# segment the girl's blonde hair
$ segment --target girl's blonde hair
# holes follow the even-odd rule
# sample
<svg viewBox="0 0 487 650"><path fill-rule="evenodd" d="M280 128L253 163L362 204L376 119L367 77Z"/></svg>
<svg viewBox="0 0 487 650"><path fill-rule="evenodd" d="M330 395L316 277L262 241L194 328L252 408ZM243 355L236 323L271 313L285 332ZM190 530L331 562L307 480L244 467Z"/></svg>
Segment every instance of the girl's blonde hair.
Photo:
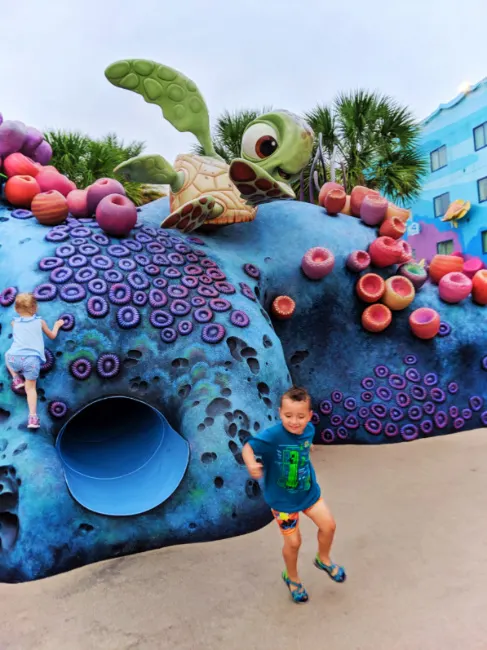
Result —
<svg viewBox="0 0 487 650"><path fill-rule="evenodd" d="M37 301L33 294L29 293L20 293L16 296L15 303L15 308L17 312L24 312L33 315L37 312Z"/></svg>

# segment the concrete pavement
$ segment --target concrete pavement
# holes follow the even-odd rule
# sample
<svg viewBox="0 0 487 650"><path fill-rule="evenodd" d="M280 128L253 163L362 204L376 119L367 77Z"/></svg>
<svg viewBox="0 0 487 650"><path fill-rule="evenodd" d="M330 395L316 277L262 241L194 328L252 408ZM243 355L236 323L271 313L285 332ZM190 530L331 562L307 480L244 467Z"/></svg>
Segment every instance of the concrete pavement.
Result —
<svg viewBox="0 0 487 650"><path fill-rule="evenodd" d="M318 448L313 457L323 490L339 524L333 557L347 568L349 579L344 585L336 585L310 563L315 551L315 533L311 522L304 520L301 576L312 598L307 605L293 605L281 580L280 538L275 523L252 535L215 543L170 548L108 561L35 583L0 586L0 649L7 650L322 650L483 650L487 649L487 429L411 443L377 447Z"/></svg>

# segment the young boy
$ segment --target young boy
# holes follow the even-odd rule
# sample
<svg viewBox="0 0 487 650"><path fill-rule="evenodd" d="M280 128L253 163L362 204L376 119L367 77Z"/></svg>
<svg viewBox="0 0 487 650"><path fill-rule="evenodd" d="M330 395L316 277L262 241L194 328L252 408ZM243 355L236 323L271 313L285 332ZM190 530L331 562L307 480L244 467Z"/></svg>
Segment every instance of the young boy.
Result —
<svg viewBox="0 0 487 650"><path fill-rule="evenodd" d="M264 470L264 498L270 507L283 535L284 545L282 551L286 569L281 576L288 587L294 602L300 603L308 601L308 595L299 578L297 568L298 553L301 543L301 536L299 528L299 513L303 512L318 526L318 551L314 563L317 568L324 571L336 582L343 582L346 578L345 569L331 562L329 554L336 526L332 515L321 497L321 491L309 456L315 431L310 421L312 416L310 396L305 389L293 387L282 396L279 411L281 422L249 440L243 449L243 458L251 476L257 479L261 478ZM256 455L262 459L263 465L257 462Z"/></svg>
<svg viewBox="0 0 487 650"><path fill-rule="evenodd" d="M6 366L13 378L13 387L17 389L25 386L29 410L28 429L36 429L40 427L40 422L36 412L37 400L36 382L40 372L41 362L45 362L45 354L43 332L51 339L55 339L60 328L64 324L64 320L57 320L51 332L44 320L37 316L37 301L31 293L19 293L15 301L15 309L18 315L11 323L13 330L13 342L6 354ZM23 375L24 379L19 375Z"/></svg>

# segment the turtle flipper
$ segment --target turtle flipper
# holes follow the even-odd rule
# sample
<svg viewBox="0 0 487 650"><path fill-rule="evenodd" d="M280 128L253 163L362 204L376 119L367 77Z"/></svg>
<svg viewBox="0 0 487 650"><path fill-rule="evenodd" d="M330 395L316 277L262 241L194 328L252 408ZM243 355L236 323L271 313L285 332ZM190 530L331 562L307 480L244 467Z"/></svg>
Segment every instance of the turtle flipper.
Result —
<svg viewBox="0 0 487 650"><path fill-rule="evenodd" d="M146 102L158 105L162 110L165 119L181 132L190 132L194 134L203 147L206 155L217 157L210 136L209 116L206 104L201 94L195 84L183 74L169 67L150 60L136 59L128 59L115 62L106 68L105 75L112 84L118 87L133 91L143 96Z"/></svg>
<svg viewBox="0 0 487 650"><path fill-rule="evenodd" d="M184 182L184 172L177 172L169 162L159 155L144 155L132 158L122 163L115 168L114 173L122 177L128 181L155 184L169 184L174 192L178 191Z"/></svg>
<svg viewBox="0 0 487 650"><path fill-rule="evenodd" d="M277 181L260 167L242 159L236 159L231 163L229 174L231 179L241 194L243 199L247 204L255 206L275 200L290 199L296 199L293 189L286 183Z"/></svg>
<svg viewBox="0 0 487 650"><path fill-rule="evenodd" d="M215 198L210 195L206 195L196 199L189 201L168 216L161 224L161 228L176 228L186 233L192 232L200 227L206 222L218 217L223 213L224 208Z"/></svg>

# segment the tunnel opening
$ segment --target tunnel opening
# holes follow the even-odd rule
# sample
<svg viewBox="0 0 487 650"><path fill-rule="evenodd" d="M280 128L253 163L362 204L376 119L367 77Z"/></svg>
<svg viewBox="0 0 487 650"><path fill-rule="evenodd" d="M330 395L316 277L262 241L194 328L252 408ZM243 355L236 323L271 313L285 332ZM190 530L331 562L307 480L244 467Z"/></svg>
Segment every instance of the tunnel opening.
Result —
<svg viewBox="0 0 487 650"><path fill-rule="evenodd" d="M87 509L100 514L115 516L127 516L141 514L159 505L172 495L181 482L189 462L189 446L185 439L174 430L160 412L146 403L130 397L110 396L95 401L78 411L63 427L55 444L61 460L67 486L74 499Z"/></svg>
<svg viewBox="0 0 487 650"><path fill-rule="evenodd" d="M12 550L13 547L16 543L19 531L19 521L17 515L9 512L4 512L0 514L0 553Z"/></svg>

